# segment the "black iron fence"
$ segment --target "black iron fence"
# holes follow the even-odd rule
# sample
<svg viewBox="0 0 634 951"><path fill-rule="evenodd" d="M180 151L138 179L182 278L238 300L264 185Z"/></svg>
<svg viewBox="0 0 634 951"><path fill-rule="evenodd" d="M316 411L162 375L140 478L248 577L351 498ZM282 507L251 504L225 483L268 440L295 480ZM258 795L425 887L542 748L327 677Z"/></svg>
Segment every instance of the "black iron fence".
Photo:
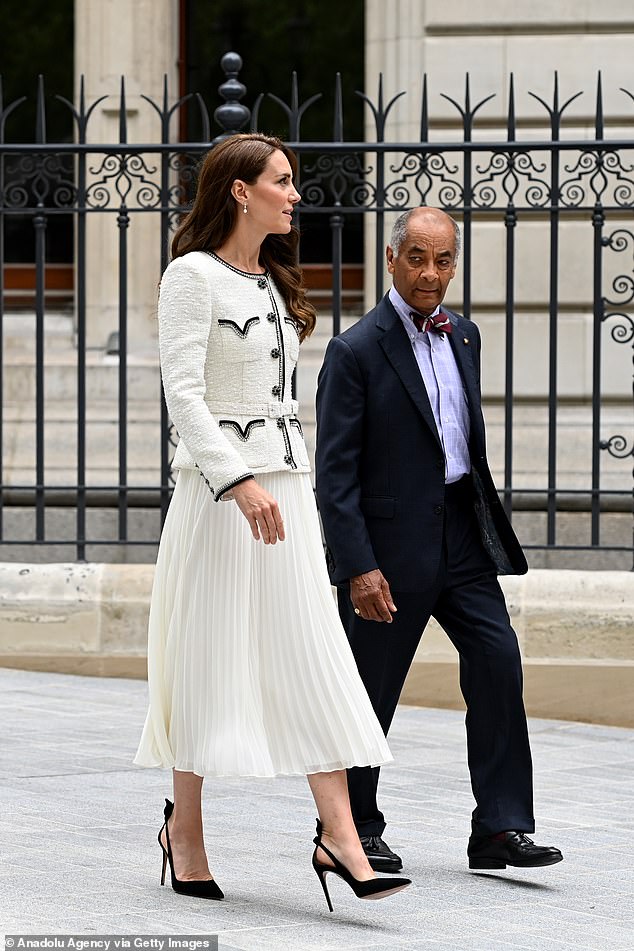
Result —
<svg viewBox="0 0 634 951"><path fill-rule="evenodd" d="M634 347L634 139L606 136L600 76L593 94L594 129L588 138L576 134L572 104L581 93L560 102L556 76L551 102L535 97L543 111L524 136L519 130L512 79L501 127L499 112L491 119L485 108L493 96L473 102L467 76L463 102L445 96L455 111L454 129L436 142L425 79L416 140L395 142L388 138L390 115L402 92L387 101L380 81L376 100L364 95L372 130L366 142L346 142L340 84L334 84L333 135L326 141L302 142L300 120L317 96L301 101L295 76L289 102L270 95L281 111L278 132L292 145L300 158L300 229L320 221L331 266L332 333L339 333L344 317L345 235L353 228L366 247L365 268L373 301L385 293L384 248L395 213L424 203L444 207L462 226L462 311L470 317L492 319L501 348L502 384L495 402L501 440L498 484L508 513L533 512L543 514L543 535L531 540L527 548L632 553L632 523L634 439L629 358L620 383L612 378L610 348ZM171 134L186 99L172 101L166 82L161 103L142 97L156 116L157 140L136 145L128 141L125 82L119 90L119 142L90 142L90 120L102 99L87 105L82 87L77 104L60 100L73 119L73 142L46 141L47 95L39 80L34 141L18 144L7 141L12 114L23 100L0 104L0 345L8 354L1 383L5 411L1 430L0 545L69 545L80 560L101 545L154 546L171 495L172 434L158 385L155 396L162 437L156 441L156 479L130 479L128 322L129 294L129 230L132 220L145 215L156 221L154 259L157 282L167 262L169 236L192 194L198 162L212 141L211 120L202 96L195 95L200 115L200 142L174 142ZM117 241L111 299L118 301L117 341L109 347L117 368L115 478L91 478L91 452L87 437L88 385L92 371L87 334L89 254L86 229L94 217L109 218ZM73 224L74 440L61 477L49 477L47 431L47 321L55 304L46 286L52 223L61 218ZM7 308L7 240L18 221L33 231L33 381L21 400L6 329L13 316ZM214 117L224 135L249 126L257 130L262 95L250 111L240 103L246 91L237 78L241 62L235 53L222 58L227 78ZM518 320L520 310L530 319L531 307L543 338L543 383L539 394L518 383L518 369L526 377ZM573 404L584 408L582 472L569 479L562 471L560 438L562 418ZM542 477L518 476L517 457L526 447L517 413L520 406L530 429L532 406L542 408L535 453L541 457ZM477 244L481 235L500 249L496 262L487 262L498 275L499 300L486 303L472 290L479 279ZM516 293L529 262L520 235L536 225L530 255L542 257L546 291L533 303ZM15 405L31 403L31 457L16 464L11 458ZM565 252L566 267L581 256L590 292L575 303L561 293ZM49 530L47 512L62 506L73 510L73 531L59 538ZM117 509L116 532L89 529L86 514L100 507ZM149 536L131 530L130 513L143 507L161 514ZM583 354L564 352L570 324L585 319ZM585 512L584 527L573 536L560 530L560 514ZM13 509L32 514L32 528L7 529ZM571 360L590 382L585 393L561 381L575 372ZM618 513L627 529L605 536L603 518ZM634 111L634 95L623 89L623 114ZM616 405L623 414L611 422Z"/></svg>

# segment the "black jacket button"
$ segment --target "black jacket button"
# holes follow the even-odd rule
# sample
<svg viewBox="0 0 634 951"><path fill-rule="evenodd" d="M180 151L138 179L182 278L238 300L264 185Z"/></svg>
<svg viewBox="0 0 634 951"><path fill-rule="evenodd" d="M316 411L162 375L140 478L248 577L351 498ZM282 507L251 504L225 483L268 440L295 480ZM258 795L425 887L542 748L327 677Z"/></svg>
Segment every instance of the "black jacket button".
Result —
<svg viewBox="0 0 634 951"><path fill-rule="evenodd" d="M271 354L270 354L272 358L279 358L280 354L279 348L275 348L271 350Z"/></svg>
<svg viewBox="0 0 634 951"><path fill-rule="evenodd" d="M284 425L284 421L282 418L278 418L277 421L277 426L279 429L283 429L285 424Z"/></svg>
<svg viewBox="0 0 634 951"><path fill-rule="evenodd" d="M279 385L277 385L273 387L271 391L274 396L279 396L281 389Z"/></svg>
<svg viewBox="0 0 634 951"><path fill-rule="evenodd" d="M442 514L443 510L443 505L436 505L434 508L434 513L438 515Z"/></svg>
<svg viewBox="0 0 634 951"><path fill-rule="evenodd" d="M267 320L270 322L274 322L276 318L275 317L275 313L273 312L269 312L267 315Z"/></svg>

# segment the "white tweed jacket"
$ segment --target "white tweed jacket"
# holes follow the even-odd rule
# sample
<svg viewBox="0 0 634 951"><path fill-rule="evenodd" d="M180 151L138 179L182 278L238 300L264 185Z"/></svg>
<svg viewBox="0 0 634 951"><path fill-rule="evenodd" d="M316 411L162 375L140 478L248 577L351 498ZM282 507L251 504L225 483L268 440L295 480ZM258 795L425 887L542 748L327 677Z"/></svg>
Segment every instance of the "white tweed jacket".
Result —
<svg viewBox="0 0 634 951"><path fill-rule="evenodd" d="M180 438L172 464L174 469L198 467L216 501L234 485L246 477L272 471L310 472L310 465L297 412L298 406L291 396L291 379L299 354L299 334L270 275L248 274L205 252L190 252L171 261L161 279L158 311L160 364L168 412Z"/></svg>

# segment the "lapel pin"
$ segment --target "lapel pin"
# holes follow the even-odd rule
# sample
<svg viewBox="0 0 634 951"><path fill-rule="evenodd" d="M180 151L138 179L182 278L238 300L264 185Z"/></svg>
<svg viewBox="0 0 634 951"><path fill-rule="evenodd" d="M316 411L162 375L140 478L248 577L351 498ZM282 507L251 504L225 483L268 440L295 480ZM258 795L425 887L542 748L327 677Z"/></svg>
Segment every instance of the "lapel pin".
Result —
<svg viewBox="0 0 634 951"><path fill-rule="evenodd" d="M464 344L468 344L469 342L469 338L465 337L463 339Z"/></svg>

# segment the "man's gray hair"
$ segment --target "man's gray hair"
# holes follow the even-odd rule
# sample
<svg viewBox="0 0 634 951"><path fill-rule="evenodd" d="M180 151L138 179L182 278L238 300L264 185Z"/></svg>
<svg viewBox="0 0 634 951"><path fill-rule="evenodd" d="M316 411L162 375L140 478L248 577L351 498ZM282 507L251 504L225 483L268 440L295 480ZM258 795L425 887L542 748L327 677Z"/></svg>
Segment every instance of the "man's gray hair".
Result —
<svg viewBox="0 0 634 951"><path fill-rule="evenodd" d="M394 257L398 257L401 247L407 236L408 225L411 215L419 208L415 208L402 213L395 222L391 232L390 245L393 251ZM461 234L459 225L451 216L447 215L453 226L455 237L455 252L454 263L458 259L461 248Z"/></svg>

